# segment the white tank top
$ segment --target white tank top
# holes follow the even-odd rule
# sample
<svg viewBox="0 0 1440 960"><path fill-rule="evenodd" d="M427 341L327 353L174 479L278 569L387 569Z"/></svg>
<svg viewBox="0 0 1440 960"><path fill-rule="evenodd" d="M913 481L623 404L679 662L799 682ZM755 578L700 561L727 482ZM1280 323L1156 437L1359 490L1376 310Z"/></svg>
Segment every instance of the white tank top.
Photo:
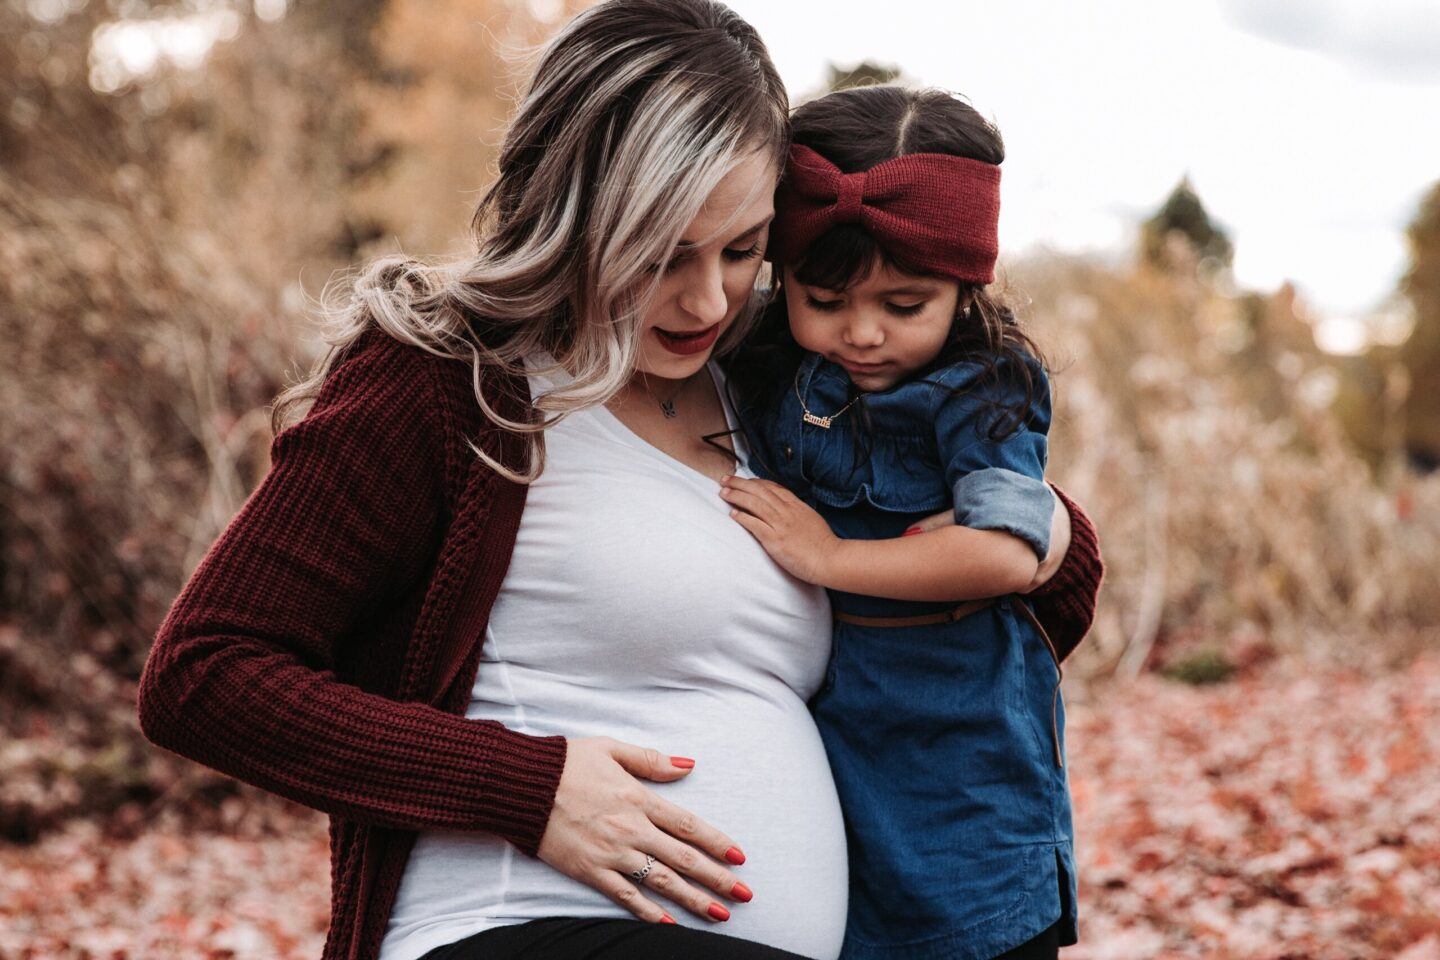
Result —
<svg viewBox="0 0 1440 960"><path fill-rule="evenodd" d="M824 590L789 577L730 515L716 481L645 442L602 406L572 415L546 433L547 464L530 488L510 565L491 613L467 717L493 719L532 735L605 736L697 760L693 773L677 783L646 785L735 838L749 859L733 872L755 892L750 904L718 898L733 914L725 924L706 921L651 893L678 922L821 958L837 957L845 928L848 880L843 824L827 759L806 703L822 681L830 650L831 618ZM489 928L548 916L631 917L603 895L488 834L422 831L408 862L382 947L380 960L414 960L436 947ZM713 360L709 365L732 429L736 424L723 389L724 376ZM564 373L548 380L531 373L533 394L565 381Z"/></svg>

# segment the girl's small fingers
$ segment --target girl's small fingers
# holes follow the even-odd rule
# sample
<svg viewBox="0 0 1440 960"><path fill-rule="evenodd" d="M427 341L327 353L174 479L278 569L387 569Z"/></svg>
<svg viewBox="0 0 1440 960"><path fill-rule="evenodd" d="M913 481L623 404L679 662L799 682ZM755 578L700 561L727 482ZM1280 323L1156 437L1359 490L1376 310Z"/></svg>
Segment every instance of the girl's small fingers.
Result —
<svg viewBox="0 0 1440 960"><path fill-rule="evenodd" d="M752 492L732 488L722 492L723 498L730 504L756 516L765 517L770 513L774 505L768 500Z"/></svg>
<svg viewBox="0 0 1440 960"><path fill-rule="evenodd" d="M785 487L772 481L764 480L758 479L743 479L741 489L767 499L778 502L784 499L790 493Z"/></svg>
<svg viewBox="0 0 1440 960"><path fill-rule="evenodd" d="M732 510L731 515L738 523L764 545L774 533L773 528L764 521L740 510Z"/></svg>
<svg viewBox="0 0 1440 960"><path fill-rule="evenodd" d="M700 917L718 921L729 918L729 911L710 894L688 882L658 859L641 885L648 890L658 894Z"/></svg>
<svg viewBox="0 0 1440 960"><path fill-rule="evenodd" d="M653 923L667 922L668 915L666 911L644 895L631 879L618 872L607 871L595 885L606 896L641 920Z"/></svg>

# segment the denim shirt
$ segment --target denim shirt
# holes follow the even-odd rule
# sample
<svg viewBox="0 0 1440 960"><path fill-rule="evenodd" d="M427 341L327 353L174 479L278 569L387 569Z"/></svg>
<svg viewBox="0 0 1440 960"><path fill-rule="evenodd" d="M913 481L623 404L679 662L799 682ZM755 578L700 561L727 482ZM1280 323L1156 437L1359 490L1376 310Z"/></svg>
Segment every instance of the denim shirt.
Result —
<svg viewBox="0 0 1440 960"><path fill-rule="evenodd" d="M1076 896L1070 804L1063 759L1063 705L1057 694L1058 670L1045 643L1015 608L1017 598L1004 598L956 622L915 627L867 627L835 622L832 658L825 683L811 705L829 756L844 810L851 863L850 906L844 960L984 960L1011 949L1059 921L1061 945L1075 942ZM893 538L923 517L952 508L963 526L1009 531L1045 556L1055 499L1044 481L1050 413L1049 383L1038 363L1030 365L1035 387L1018 428L993 438L988 429L1021 394L1004 379L994 385L978 362L959 362L862 398L842 414L853 390L845 369L808 353L790 381L772 392L769 403L740 411L756 475L782 483L821 513L838 536L853 539ZM829 591L834 610L868 616L906 616L948 609L955 603L904 601ZM805 411L832 420L828 429L805 420ZM868 422L870 442L857 445L856 431Z"/></svg>

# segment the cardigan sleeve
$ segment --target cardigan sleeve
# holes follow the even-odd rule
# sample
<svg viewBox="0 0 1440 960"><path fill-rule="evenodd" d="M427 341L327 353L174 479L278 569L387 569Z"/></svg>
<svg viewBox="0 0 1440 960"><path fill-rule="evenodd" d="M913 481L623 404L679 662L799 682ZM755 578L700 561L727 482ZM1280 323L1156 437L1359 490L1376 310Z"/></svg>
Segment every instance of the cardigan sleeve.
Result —
<svg viewBox="0 0 1440 960"><path fill-rule="evenodd" d="M1087 633L1093 621L1104 570L1096 529L1088 514L1063 491L1055 487L1056 494L1070 514L1072 529L1071 543L1063 561L1050 580L1028 594L1027 599L1055 646L1061 661L1076 648Z"/></svg>
<svg viewBox="0 0 1440 960"><path fill-rule="evenodd" d="M138 692L139 723L150 741L204 765L316 809L364 824L390 828L482 831L497 834L533 856L543 835L566 754L564 738L522 735L494 721L463 718L420 702L396 701L338 679L334 669L336 647L364 633L357 626L376 616L384 601L427 575L440 541L444 516L443 425L439 421L432 359L382 335L354 350L333 369L307 417L274 438L269 472L196 569L166 616L143 669Z"/></svg>

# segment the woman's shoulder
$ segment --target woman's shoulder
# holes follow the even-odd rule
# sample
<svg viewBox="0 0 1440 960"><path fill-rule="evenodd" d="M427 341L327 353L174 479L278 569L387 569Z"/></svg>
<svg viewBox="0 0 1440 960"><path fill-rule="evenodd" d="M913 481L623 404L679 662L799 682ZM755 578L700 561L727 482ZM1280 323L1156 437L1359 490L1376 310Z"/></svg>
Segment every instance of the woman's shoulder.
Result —
<svg viewBox="0 0 1440 960"><path fill-rule="evenodd" d="M415 343L407 342L372 324L346 346L336 358L317 399L317 406L326 398L385 417L394 430L428 429L455 436L475 436L482 428L484 419L475 394L473 367L467 360L444 356ZM501 376L481 377L481 391L492 407L511 409L515 403L516 378Z"/></svg>

